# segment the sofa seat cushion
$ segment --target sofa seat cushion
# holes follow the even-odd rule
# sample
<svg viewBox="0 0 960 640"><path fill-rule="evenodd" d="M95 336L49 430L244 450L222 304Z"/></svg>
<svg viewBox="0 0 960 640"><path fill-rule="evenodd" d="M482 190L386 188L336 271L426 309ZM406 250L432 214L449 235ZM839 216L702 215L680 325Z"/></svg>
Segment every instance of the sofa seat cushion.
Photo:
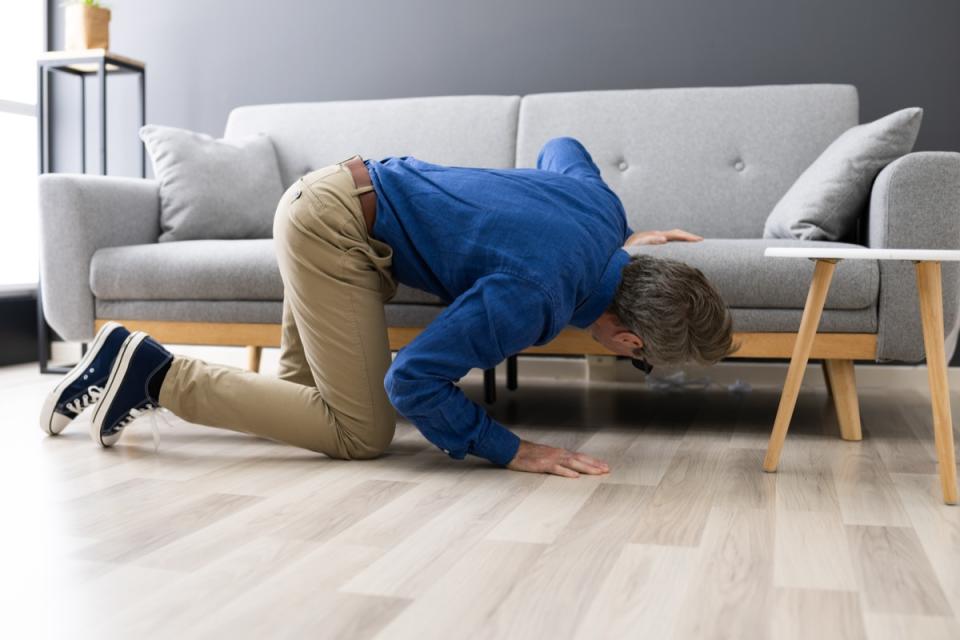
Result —
<svg viewBox="0 0 960 640"><path fill-rule="evenodd" d="M271 239L246 239L242 240L199 240L125 246L100 249L94 255L91 262L90 288L96 297L105 300L217 300L282 301L283 287ZM430 294L401 285L391 302L405 304L443 304L440 299Z"/></svg>
<svg viewBox="0 0 960 640"><path fill-rule="evenodd" d="M271 239L248 240L198 240L103 248L95 253L91 263L91 291L101 300L192 300L281 301L283 289ZM841 245L837 243L812 243L803 241L751 239L743 240L709 239L699 243L670 243L666 245L635 247L630 250L681 260L701 269L718 288L730 307L754 309L803 309L814 263L808 260L763 257L764 248L771 246ZM879 283L878 267L874 261L843 261L838 264L826 305L827 309L863 309L876 306ZM441 300L429 294L401 285L391 304L442 304Z"/></svg>
<svg viewBox="0 0 960 640"><path fill-rule="evenodd" d="M275 257L272 239L247 239L243 240L196 240L105 248L97 251L91 260L90 288L97 298L117 300L138 299L173 300L189 299L206 300L282 300L283 287Z"/></svg>
<svg viewBox="0 0 960 640"><path fill-rule="evenodd" d="M674 242L663 245L632 247L630 252L675 259L699 268L718 289L729 306L733 308L756 309L803 309L813 272L813 262L805 259L776 258L763 256L765 248L775 246L817 246L854 247L858 246L843 243L766 239L708 239L697 243ZM838 262L825 308L852 310L876 306L879 287L879 270L876 261L847 260Z"/></svg>

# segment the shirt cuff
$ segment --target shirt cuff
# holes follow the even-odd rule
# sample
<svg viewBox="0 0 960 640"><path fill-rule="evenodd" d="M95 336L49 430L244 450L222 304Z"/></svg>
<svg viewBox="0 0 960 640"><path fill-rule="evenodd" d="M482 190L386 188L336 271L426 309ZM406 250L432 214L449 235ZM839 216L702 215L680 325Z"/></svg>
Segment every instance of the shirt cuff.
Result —
<svg viewBox="0 0 960 640"><path fill-rule="evenodd" d="M486 431L485 437L472 446L471 454L488 459L493 463L500 466L506 466L515 456L520 444L520 438L503 426L493 421Z"/></svg>

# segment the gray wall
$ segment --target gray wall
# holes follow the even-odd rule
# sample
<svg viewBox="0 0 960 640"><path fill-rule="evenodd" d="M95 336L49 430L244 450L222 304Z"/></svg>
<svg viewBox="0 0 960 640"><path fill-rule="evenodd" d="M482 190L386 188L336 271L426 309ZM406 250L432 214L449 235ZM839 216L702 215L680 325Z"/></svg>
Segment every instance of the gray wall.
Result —
<svg viewBox="0 0 960 640"><path fill-rule="evenodd" d="M351 2L342 0L166 0L162 2L112 0L112 49L148 63L148 121L220 134L230 108L252 103L479 93L518 94L561 90L811 82L847 82L859 87L864 121L912 104L926 108L918 149L960 149L960 3L953 0L638 0L416 0ZM128 136L135 126L132 81L119 81L111 90L112 171L135 173L135 147ZM76 162L72 127L63 132L58 160L65 169ZM53 48L62 45L62 8L50 0Z"/></svg>

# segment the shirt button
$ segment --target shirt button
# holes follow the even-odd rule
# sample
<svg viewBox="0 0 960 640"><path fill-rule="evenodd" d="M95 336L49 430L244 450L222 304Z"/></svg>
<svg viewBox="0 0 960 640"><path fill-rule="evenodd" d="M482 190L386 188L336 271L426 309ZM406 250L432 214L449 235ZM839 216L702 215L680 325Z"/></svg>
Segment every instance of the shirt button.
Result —
<svg viewBox="0 0 960 640"><path fill-rule="evenodd" d="M628 165L626 161L620 161L618 165L618 169L621 171L626 171L628 167Z"/></svg>
<svg viewBox="0 0 960 640"><path fill-rule="evenodd" d="M739 160L735 162L734 167L736 171L743 171L745 167L745 163L741 160Z"/></svg>
<svg viewBox="0 0 960 640"><path fill-rule="evenodd" d="M442 449L443 453L448 454L449 456L450 451L447 449Z"/></svg>

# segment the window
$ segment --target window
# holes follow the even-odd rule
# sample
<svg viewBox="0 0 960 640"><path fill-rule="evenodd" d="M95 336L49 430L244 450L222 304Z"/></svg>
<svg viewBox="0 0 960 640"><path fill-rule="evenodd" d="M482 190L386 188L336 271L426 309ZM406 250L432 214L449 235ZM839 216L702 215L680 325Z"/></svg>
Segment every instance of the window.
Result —
<svg viewBox="0 0 960 640"><path fill-rule="evenodd" d="M0 290L36 285L38 275L39 243L37 204L37 130L35 114L36 94L36 61L44 46L44 1L29 0L4 6L0 29L0 107Z"/></svg>

